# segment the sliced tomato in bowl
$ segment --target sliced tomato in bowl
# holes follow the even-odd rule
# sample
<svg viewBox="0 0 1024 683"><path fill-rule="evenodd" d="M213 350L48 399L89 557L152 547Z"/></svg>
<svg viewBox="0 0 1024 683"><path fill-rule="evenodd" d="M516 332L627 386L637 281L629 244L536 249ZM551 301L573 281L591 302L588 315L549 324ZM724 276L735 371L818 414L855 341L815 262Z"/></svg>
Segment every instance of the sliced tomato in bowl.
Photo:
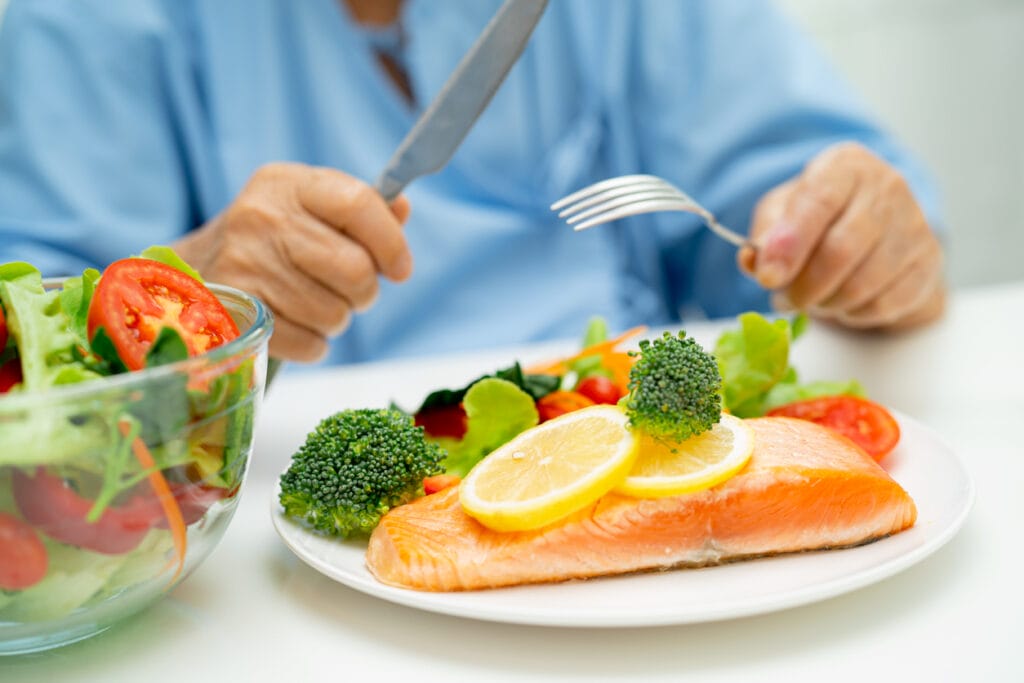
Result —
<svg viewBox="0 0 1024 683"><path fill-rule="evenodd" d="M0 365L0 394L8 392L14 386L22 382L23 377L19 358L15 357L9 359Z"/></svg>
<svg viewBox="0 0 1024 683"><path fill-rule="evenodd" d="M866 399L844 395L822 397L793 402L768 411L768 416L784 416L807 420L827 427L847 437L862 448L877 462L894 449L900 439L900 430L897 421L883 406Z"/></svg>
<svg viewBox="0 0 1024 683"><path fill-rule="evenodd" d="M3 307L0 304L0 353L4 350L6 346L8 338L8 331Z"/></svg>
<svg viewBox="0 0 1024 683"><path fill-rule="evenodd" d="M31 475L16 469L12 471L12 479L14 498L24 519L39 531L57 541L105 554L119 554L128 552L137 547L150 528L161 519L161 509L141 496L134 497L123 505L107 508L94 523L87 518L95 502L80 495L63 478L49 473L41 466Z"/></svg>
<svg viewBox="0 0 1024 683"><path fill-rule="evenodd" d="M15 516L8 513L0 512L0 589L8 591L18 591L33 586L45 577L49 564L46 548L32 527Z"/></svg>
<svg viewBox="0 0 1024 683"><path fill-rule="evenodd" d="M88 332L91 339L102 327L128 370L139 370L145 366L147 352L162 328L169 327L178 332L187 347L190 356L194 356L239 337L239 330L226 308L201 282L177 269L154 260L139 258L126 258L109 265L97 284L88 313Z"/></svg>

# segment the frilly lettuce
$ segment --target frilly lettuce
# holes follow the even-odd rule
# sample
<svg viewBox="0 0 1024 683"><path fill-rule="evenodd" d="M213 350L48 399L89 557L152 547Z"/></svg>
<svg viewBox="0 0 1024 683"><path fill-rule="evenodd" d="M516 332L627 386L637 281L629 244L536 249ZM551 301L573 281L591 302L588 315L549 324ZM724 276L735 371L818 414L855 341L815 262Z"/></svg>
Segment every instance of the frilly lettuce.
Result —
<svg viewBox="0 0 1024 683"><path fill-rule="evenodd" d="M718 339L714 351L723 380L723 406L738 417L753 417L762 415L773 408L793 401L827 395L847 394L860 396L864 394L862 386L854 380L843 382L822 381L800 384L795 368L789 363L790 344L807 328L807 317L801 314L791 321L784 319L769 320L757 313L749 312L739 315L740 328L723 332Z"/></svg>

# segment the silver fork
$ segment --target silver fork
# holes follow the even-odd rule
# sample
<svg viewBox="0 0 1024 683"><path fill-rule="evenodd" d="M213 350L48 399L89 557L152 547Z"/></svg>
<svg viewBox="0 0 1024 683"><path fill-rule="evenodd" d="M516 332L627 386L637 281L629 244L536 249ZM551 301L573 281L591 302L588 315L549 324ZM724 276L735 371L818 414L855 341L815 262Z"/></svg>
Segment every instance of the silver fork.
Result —
<svg viewBox="0 0 1024 683"><path fill-rule="evenodd" d="M551 205L551 211L559 211L559 218L567 218L567 223L578 231L630 216L646 213L665 211L683 211L698 214L711 231L723 239L738 247L752 246L746 238L720 224L712 214L684 192L660 177L649 175L626 175L598 182L564 197Z"/></svg>

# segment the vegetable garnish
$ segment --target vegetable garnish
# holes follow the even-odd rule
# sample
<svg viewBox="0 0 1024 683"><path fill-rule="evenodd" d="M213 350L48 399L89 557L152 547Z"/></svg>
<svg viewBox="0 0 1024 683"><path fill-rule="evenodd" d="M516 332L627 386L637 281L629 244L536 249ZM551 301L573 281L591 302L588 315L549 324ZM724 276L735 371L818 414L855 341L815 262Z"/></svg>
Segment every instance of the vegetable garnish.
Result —
<svg viewBox="0 0 1024 683"><path fill-rule="evenodd" d="M587 506L609 491L626 476L636 458L638 440L627 427L628 418L618 406L600 405L569 413L522 433L493 452L470 472L460 485L460 498L465 512L486 526L497 531L520 531L541 528Z"/></svg>
<svg viewBox="0 0 1024 683"><path fill-rule="evenodd" d="M628 330L614 338L595 343L568 357L552 362L529 367L526 372L533 374L562 375L569 371L573 362L592 357L602 358L619 353L614 350L624 342L645 332L647 328L646 326L638 326Z"/></svg>
<svg viewBox="0 0 1024 683"><path fill-rule="evenodd" d="M680 442L709 430L719 421L721 414L721 378L715 359L693 339L680 332L674 335L666 331L661 338L640 341L636 362L631 371L628 396L623 400L632 427L650 436L672 442Z"/></svg>
<svg viewBox="0 0 1024 683"><path fill-rule="evenodd" d="M460 476L448 474L440 474L427 477L423 480L424 495L430 495L451 487L456 486L462 481Z"/></svg>
<svg viewBox="0 0 1024 683"><path fill-rule="evenodd" d="M740 417L754 417L763 415L772 408L795 400L828 395L863 395L863 388L855 381L837 382L827 381L800 383L795 369L789 362L789 352L792 341L796 340L807 326L807 317L801 314L791 321L783 319L769 320L754 311L737 316L741 327L721 333L713 350L722 375L724 407L731 413Z"/></svg>
<svg viewBox="0 0 1024 683"><path fill-rule="evenodd" d="M181 510L162 473L157 466L152 454L140 438L136 437L131 440L131 450L144 470L150 472L147 476L150 484L161 505L171 533L177 557L177 567L171 580L172 584L183 571L187 547L187 532ZM127 438L133 431L133 425L125 419L118 422L118 428L122 435Z"/></svg>
<svg viewBox="0 0 1024 683"><path fill-rule="evenodd" d="M790 403L768 411L768 416L787 416L811 421L830 428L844 435L866 451L877 462L894 449L900 438L900 428L894 417L882 406L866 399L850 396L827 396Z"/></svg>
<svg viewBox="0 0 1024 683"><path fill-rule="evenodd" d="M118 261L108 266L96 287L88 315L88 328L90 341L101 327L109 337L120 358L131 371L146 367L146 353L163 329L173 329L184 342L190 355L197 355L238 337L239 330L224 306L201 282L177 269L154 260L141 258L131 258Z"/></svg>
<svg viewBox="0 0 1024 683"><path fill-rule="evenodd" d="M625 480L616 487L616 491L633 497L652 498L697 493L729 479L746 465L753 453L754 443L753 430L739 418L724 413L719 423L709 430L680 442L669 442L641 434L637 460Z"/></svg>
<svg viewBox="0 0 1024 683"><path fill-rule="evenodd" d="M155 576L173 548L174 581L182 575L187 547L187 526L203 521L211 507L237 495L252 432L255 359L234 357L183 372L166 372L125 391L115 384L97 387L98 399L57 401L48 409L17 413L17 399L12 402L14 419L0 428L0 516L10 515L27 525L41 540L46 575L33 587L0 594L0 620L33 621L56 619L146 579L145 567ZM7 335L0 351L0 405L9 398L3 393L39 393L60 385L96 380L106 376L182 361L238 336L237 327L217 298L170 248L156 246L102 274L93 268L61 282L59 289L44 283L38 268L19 262L0 264L0 335ZM144 318L131 318L118 304L101 306L104 289L116 289L114 299L149 314L154 302L164 307L148 329ZM89 328L90 313L102 309L108 319L126 324L129 345L115 343L112 322ZM0 552L0 573L7 570L10 558ZM170 270L169 280L146 278ZM168 282L184 283L183 289L163 286ZM216 310L197 303L214 300ZM180 295L198 291L195 300Z"/></svg>
<svg viewBox="0 0 1024 683"><path fill-rule="evenodd" d="M537 409L540 423L542 423L565 414L597 404L594 400L577 391L565 390L558 390L547 395L537 401Z"/></svg>
<svg viewBox="0 0 1024 683"><path fill-rule="evenodd" d="M0 354L5 350L8 338L8 333L5 314L4 316L3 306L0 306Z"/></svg>
<svg viewBox="0 0 1024 683"><path fill-rule="evenodd" d="M281 476L279 500L287 515L324 534L343 537L368 534L389 509L409 501L422 494L424 478L443 473L439 464L445 453L440 447L424 440L422 428L414 426L411 417L397 410L362 409L341 411L322 420L294 455L287 471Z"/></svg>
<svg viewBox="0 0 1024 683"><path fill-rule="evenodd" d="M0 512L0 591L19 591L30 587L38 583L45 577L48 566L48 559L45 547L33 528L12 514Z"/></svg>

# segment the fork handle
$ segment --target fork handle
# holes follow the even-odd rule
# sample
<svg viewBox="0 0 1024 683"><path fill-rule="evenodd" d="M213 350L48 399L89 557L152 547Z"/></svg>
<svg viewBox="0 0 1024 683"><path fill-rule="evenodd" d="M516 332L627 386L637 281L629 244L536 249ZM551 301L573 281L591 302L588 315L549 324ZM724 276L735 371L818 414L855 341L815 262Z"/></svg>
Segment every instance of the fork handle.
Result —
<svg viewBox="0 0 1024 683"><path fill-rule="evenodd" d="M745 237L725 227L711 216L704 216L707 227L719 237L739 248L748 247L756 249L755 245Z"/></svg>

